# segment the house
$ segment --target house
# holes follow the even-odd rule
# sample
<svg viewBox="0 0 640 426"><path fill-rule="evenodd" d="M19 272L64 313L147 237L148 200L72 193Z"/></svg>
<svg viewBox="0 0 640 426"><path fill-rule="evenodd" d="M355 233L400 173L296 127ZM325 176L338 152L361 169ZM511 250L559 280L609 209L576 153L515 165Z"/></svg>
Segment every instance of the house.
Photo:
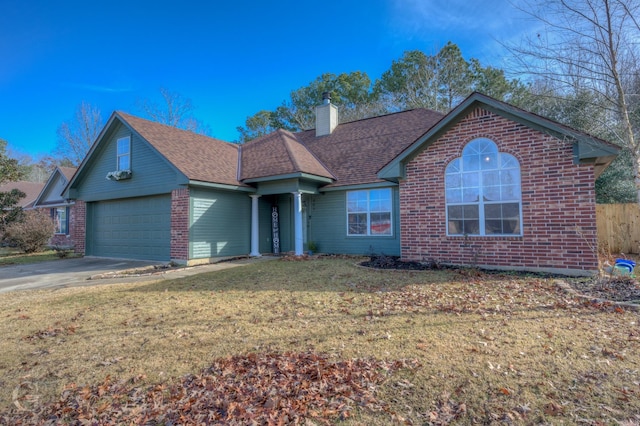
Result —
<svg viewBox="0 0 640 426"><path fill-rule="evenodd" d="M10 182L0 185L0 193L9 192L16 189L24 193L25 197L21 198L18 202L17 207L20 207L25 210L33 209L36 198L44 186L44 183L39 182L19 181L14 182Z"/></svg>
<svg viewBox="0 0 640 426"><path fill-rule="evenodd" d="M52 240L52 244L67 244L74 229L74 201L63 198L62 194L66 186L76 172L77 168L65 167L56 167L34 201L33 208L41 209L47 211L54 222L55 228L55 234Z"/></svg>
<svg viewBox="0 0 640 426"><path fill-rule="evenodd" d="M327 98L316 110L316 129L294 133L281 129L240 146L152 122L121 112L114 112L64 192L64 199L74 199L78 233L72 235L77 250L92 256L119 257L197 264L217 257L278 252L302 254L306 243L313 242L321 252L352 254L382 253L410 260L436 259L441 262L499 268L586 274L598 270L594 181L619 151L614 145L475 92L447 115L422 108L346 123L338 123L337 107Z"/></svg>

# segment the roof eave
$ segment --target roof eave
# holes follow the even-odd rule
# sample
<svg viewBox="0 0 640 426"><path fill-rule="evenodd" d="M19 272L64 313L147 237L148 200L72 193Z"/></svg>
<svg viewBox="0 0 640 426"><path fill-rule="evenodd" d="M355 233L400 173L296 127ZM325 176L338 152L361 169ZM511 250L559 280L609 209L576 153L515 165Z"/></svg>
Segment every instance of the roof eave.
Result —
<svg viewBox="0 0 640 426"><path fill-rule="evenodd" d="M189 186L198 187L209 188L213 188L225 190L236 191L251 192L255 192L256 188L246 185L237 185L218 183L202 181L194 180L189 180L188 183Z"/></svg>
<svg viewBox="0 0 640 426"><path fill-rule="evenodd" d="M295 178L313 181L316 182L328 184L333 182L334 180L330 178L303 172L296 172L292 173L276 175L273 175L243 179L242 182L247 184L265 182L288 179L295 179Z"/></svg>
<svg viewBox="0 0 640 426"><path fill-rule="evenodd" d="M443 133L465 116L467 112L479 106L498 115L523 124L529 127L558 138L571 140L577 147L577 154L574 148L574 158L583 163L598 158L615 157L619 151L618 147L599 139L577 131L545 118L525 111L479 93L473 93L400 154L381 169L378 173L379 178L392 181L397 181L405 176L405 164L415 157L420 152L425 149Z"/></svg>
<svg viewBox="0 0 640 426"><path fill-rule="evenodd" d="M98 142L102 139L111 127L116 118L123 122L125 121L118 116L117 112L114 111L103 128L78 167L73 177L68 182L62 192L63 198L69 199L75 197L75 191L71 191L76 181L78 180L99 144Z"/></svg>
<svg viewBox="0 0 640 426"><path fill-rule="evenodd" d="M377 188L393 187L397 186L397 183L386 181L384 182L376 182L356 184L345 185L339 186L334 186L319 188L319 192L347 191Z"/></svg>

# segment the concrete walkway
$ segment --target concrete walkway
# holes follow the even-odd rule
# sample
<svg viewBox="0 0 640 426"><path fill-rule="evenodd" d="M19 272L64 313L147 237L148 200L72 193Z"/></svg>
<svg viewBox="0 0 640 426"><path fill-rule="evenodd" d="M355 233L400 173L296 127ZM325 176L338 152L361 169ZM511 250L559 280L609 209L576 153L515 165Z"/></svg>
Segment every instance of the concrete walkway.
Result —
<svg viewBox="0 0 640 426"><path fill-rule="evenodd" d="M159 269L151 273L132 274L134 270L147 271L152 269L154 265L163 265L156 262L98 258L89 257L66 259L21 265L15 265L0 267L0 293L22 290L63 288L70 287L120 283L126 283L175 279L193 275L277 259L279 257L267 256L235 259L211 264L173 269Z"/></svg>

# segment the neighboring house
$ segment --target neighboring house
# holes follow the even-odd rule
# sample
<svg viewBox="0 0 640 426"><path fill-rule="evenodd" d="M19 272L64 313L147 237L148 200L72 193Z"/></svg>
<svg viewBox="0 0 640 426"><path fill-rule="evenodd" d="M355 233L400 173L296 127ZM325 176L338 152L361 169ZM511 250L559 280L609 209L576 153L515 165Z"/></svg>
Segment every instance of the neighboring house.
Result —
<svg viewBox="0 0 640 426"><path fill-rule="evenodd" d="M295 133L279 130L240 146L145 120L115 111L64 192L64 198L76 199L77 233L73 237L76 249L88 255L156 260L195 264L217 257L278 252L302 254L306 242L313 242L320 252L354 254L382 253L410 260L426 260L502 268L585 274L598 270L594 181L618 152L616 146L475 92L447 115L422 108L338 125L337 109L328 99L316 109L316 129Z"/></svg>
<svg viewBox="0 0 640 426"><path fill-rule="evenodd" d="M62 196L63 191L75 173L77 169L68 167L56 167L34 202L34 208L42 209L47 211L54 222L55 228L55 234L52 240L52 244L67 244L67 239L70 239L71 234L74 230L74 201L66 199ZM84 234L80 237L84 238Z"/></svg>
<svg viewBox="0 0 640 426"><path fill-rule="evenodd" d="M38 182L19 181L15 182L10 182L0 185L0 192L9 192L14 189L17 189L25 194L25 197L20 199L17 206L25 210L33 209L35 201L45 184Z"/></svg>

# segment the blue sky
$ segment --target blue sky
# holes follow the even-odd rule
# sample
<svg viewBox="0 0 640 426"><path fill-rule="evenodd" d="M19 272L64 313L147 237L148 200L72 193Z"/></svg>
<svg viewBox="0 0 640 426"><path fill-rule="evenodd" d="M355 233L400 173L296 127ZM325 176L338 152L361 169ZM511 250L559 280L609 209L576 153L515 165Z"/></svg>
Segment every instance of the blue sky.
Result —
<svg viewBox="0 0 640 426"><path fill-rule="evenodd" d="M140 115L136 103L145 98L159 102L159 88L163 87L191 99L196 108L195 116L209 126L214 137L230 141L238 139L236 127L244 124L245 118L262 109L273 109L287 99L290 91L306 85L324 72L336 73L364 71L374 80L407 50L419 49L433 54L448 41L458 44L466 58L476 57L485 65L504 66L505 54L499 42L515 41L532 28L508 0L487 0L480 2L465 0L305 0L268 2L240 0L225 1L103 0L90 1L0 0L0 138L7 140L12 153L28 154L35 158L53 152L57 139L56 130L61 123L71 119L77 107L83 100L99 108L105 121L115 109Z"/></svg>

